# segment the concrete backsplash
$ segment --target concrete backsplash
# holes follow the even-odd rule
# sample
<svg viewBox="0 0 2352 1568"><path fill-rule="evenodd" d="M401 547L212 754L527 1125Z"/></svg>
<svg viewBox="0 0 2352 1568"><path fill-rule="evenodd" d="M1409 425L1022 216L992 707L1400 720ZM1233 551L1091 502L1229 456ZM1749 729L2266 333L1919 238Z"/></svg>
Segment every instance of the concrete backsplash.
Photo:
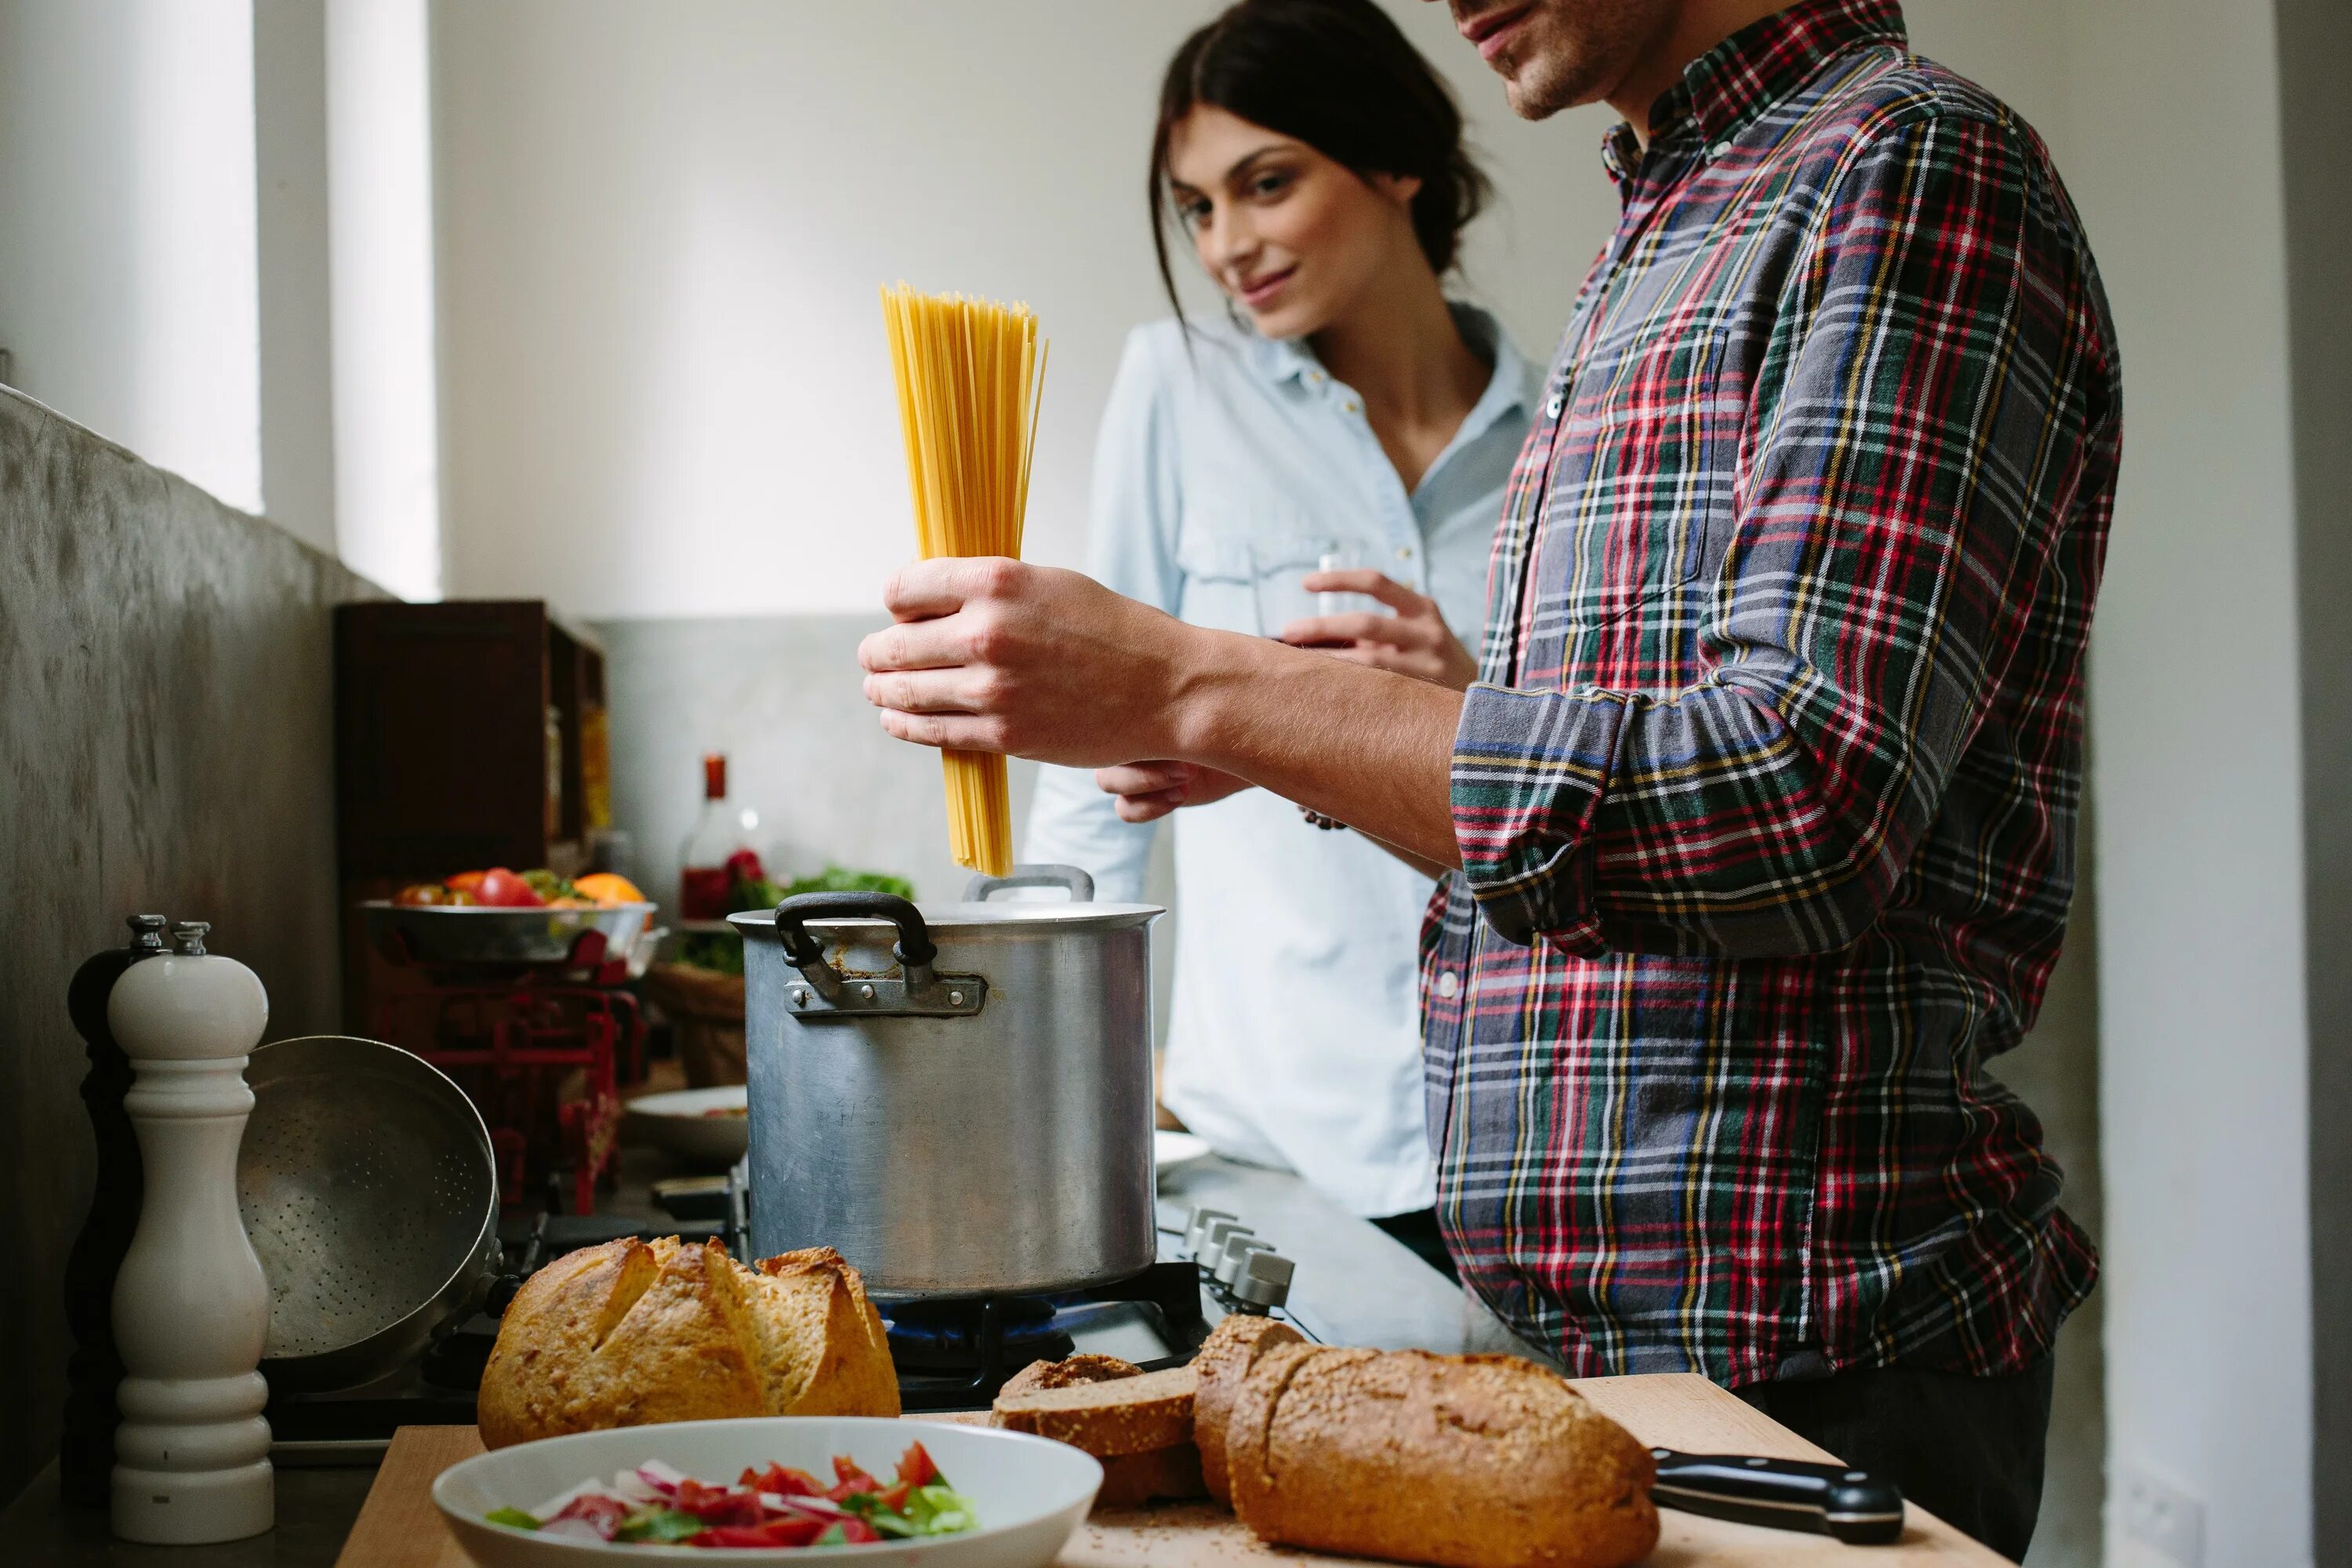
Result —
<svg viewBox="0 0 2352 1568"><path fill-rule="evenodd" d="M77 1090L87 1064L63 1005L69 973L89 952L124 939L123 915L143 910L212 922L214 948L252 965L270 993L270 1038L333 1030L337 1017L331 609L339 601L380 595L366 583L268 522L238 511L19 395L0 388L0 1257L7 1259L0 1304L0 1500L13 1495L56 1449L68 1345L60 1298L63 1266L91 1193L95 1156Z"/></svg>

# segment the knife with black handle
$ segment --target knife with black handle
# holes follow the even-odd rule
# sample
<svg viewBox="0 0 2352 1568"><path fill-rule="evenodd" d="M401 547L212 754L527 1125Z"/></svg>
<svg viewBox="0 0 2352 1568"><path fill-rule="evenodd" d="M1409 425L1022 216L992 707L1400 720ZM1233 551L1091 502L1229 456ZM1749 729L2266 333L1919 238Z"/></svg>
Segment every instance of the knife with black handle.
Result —
<svg viewBox="0 0 2352 1568"><path fill-rule="evenodd" d="M1652 1498L1660 1506L1766 1527L1823 1533L1854 1546L1897 1542L1904 1531L1904 1500L1897 1487L1860 1468L1842 1465L1730 1455L1694 1455L1665 1448L1652 1449L1658 1469Z"/></svg>

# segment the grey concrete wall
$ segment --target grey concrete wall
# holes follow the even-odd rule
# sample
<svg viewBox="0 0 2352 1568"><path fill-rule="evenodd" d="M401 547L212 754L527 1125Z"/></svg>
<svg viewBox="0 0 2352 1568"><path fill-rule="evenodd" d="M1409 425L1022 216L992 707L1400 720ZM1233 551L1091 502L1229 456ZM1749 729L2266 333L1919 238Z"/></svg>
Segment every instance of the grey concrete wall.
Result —
<svg viewBox="0 0 2352 1568"><path fill-rule="evenodd" d="M717 750L730 755L731 799L760 813L761 826L751 839L774 871L814 872L828 863L906 875L927 901L954 900L970 877L949 856L943 784L936 753L887 737L863 696L855 655L859 639L886 622L880 616L826 615L698 619L618 619L594 624L607 654L615 823L633 836L635 866L650 897L675 908L679 849L700 805L700 755ZM1156 1026L1165 1031L1176 919L1155 924ZM1034 763L1011 763L1015 835L1024 822L1034 775ZM1146 893L1157 902L1171 902L1172 873L1164 833Z"/></svg>
<svg viewBox="0 0 2352 1568"><path fill-rule="evenodd" d="M271 1037L329 1029L337 1018L330 607L374 590L270 523L237 511L25 398L0 389L0 1499L14 1494L56 1447L68 1345L60 1298L63 1266L92 1188L94 1156L77 1091L85 1058L63 1007L69 973L89 952L121 941L124 914L143 910L213 922L215 948L254 966L270 994Z"/></svg>

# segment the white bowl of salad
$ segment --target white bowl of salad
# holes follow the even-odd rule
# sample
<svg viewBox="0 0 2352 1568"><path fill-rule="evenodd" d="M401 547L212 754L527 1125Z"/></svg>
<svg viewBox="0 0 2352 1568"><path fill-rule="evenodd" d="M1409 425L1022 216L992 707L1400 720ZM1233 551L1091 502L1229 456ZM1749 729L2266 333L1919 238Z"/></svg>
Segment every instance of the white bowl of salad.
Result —
<svg viewBox="0 0 2352 1568"><path fill-rule="evenodd" d="M803 1562L811 1552L932 1568L1040 1568L1053 1560L1091 1506L1104 1472L1095 1458L1062 1443L996 1429L880 1417L745 1418L627 1427L542 1439L488 1453L453 1466L436 1479L431 1494L461 1546L480 1568L578 1568L593 1561L762 1564Z"/></svg>

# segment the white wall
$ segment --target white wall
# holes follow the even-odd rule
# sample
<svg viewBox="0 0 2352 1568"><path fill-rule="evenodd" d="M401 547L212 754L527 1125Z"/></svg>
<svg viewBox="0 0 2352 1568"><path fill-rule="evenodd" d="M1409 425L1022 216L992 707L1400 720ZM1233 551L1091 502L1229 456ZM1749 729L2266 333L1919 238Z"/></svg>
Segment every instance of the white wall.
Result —
<svg viewBox="0 0 2352 1568"><path fill-rule="evenodd" d="M1217 8L1202 0L1142 5L1066 0L814 7L704 0L655 7L609 0L517 0L496 6L441 4L434 10L448 439L448 588L457 595L539 594L594 617L866 609L913 540L875 289L888 279L1028 300L1053 342L1030 516L1032 558L1076 561L1095 421L1126 330L1164 311L1144 226L1143 172L1160 74L1177 40ZM1616 201L1598 168L1599 110L1535 128L1516 121L1440 7L1398 0L1393 9L1455 79L1509 200L1471 243L1468 276L1534 354L1548 353L1578 279L1613 221Z"/></svg>
<svg viewBox="0 0 2352 1568"><path fill-rule="evenodd" d="M440 443L427 0L325 0L323 26L328 87L326 152L333 192L331 226L334 479L339 544L349 566L405 598L437 599L442 584Z"/></svg>
<svg viewBox="0 0 2352 1568"><path fill-rule="evenodd" d="M2074 187L2100 255L2122 332L2126 386L2126 470L2097 629L2093 692L2102 930L2109 1407L2118 1489L2129 1466L2171 1477L2205 1503L2209 1563L2284 1566L2311 1562L2312 1321L2308 1258L2306 1039L2294 501L2290 465L2279 100L2271 6L2248 0L2067 0Z"/></svg>
<svg viewBox="0 0 2352 1568"><path fill-rule="evenodd" d="M17 386L69 416L247 510L261 510L259 326L257 308L254 43L252 0L0 0L0 345L14 353Z"/></svg>
<svg viewBox="0 0 2352 1568"><path fill-rule="evenodd" d="M261 505L272 520L324 552L336 549L336 458L331 312L330 192L324 0L252 0L260 468Z"/></svg>

